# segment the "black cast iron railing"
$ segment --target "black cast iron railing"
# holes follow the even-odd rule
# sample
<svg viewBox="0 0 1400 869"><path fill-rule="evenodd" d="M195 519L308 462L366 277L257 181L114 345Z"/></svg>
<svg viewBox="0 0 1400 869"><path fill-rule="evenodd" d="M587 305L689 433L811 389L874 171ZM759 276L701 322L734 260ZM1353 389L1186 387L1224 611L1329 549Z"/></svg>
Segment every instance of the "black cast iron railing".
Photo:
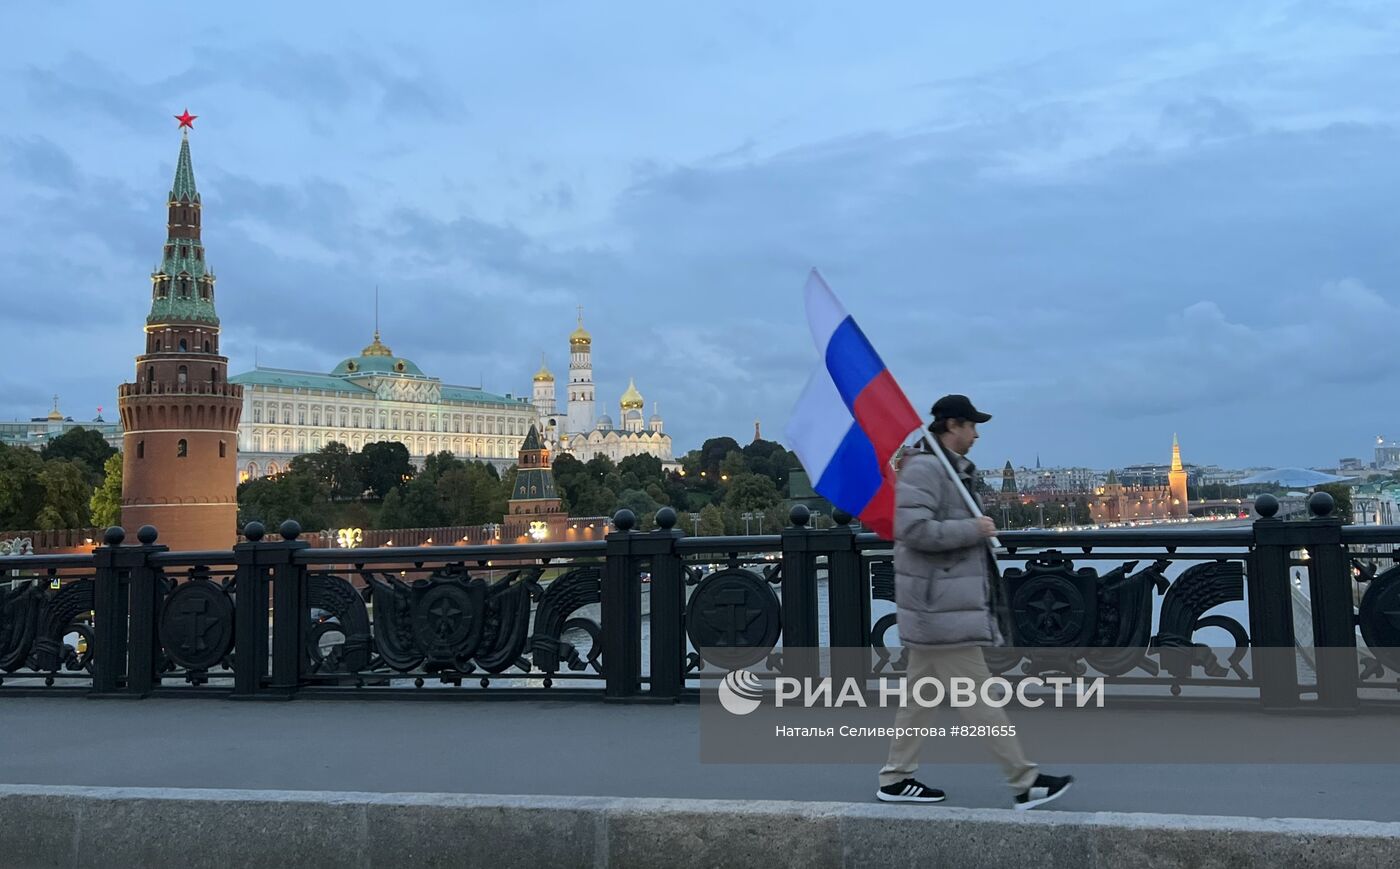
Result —
<svg viewBox="0 0 1400 869"><path fill-rule="evenodd" d="M810 529L806 508L796 507L780 535L689 538L676 529L676 513L663 507L653 532L637 532L631 511L621 510L603 541L509 545L316 549L303 540L296 522L283 523L275 540L254 522L231 552L168 552L148 525L129 546L122 528L111 528L91 556L10 556L0 564L0 696L63 693L103 696L221 696L234 698L600 696L608 700L674 702L733 669L870 679L900 674L905 662L896 638L892 555L889 543L851 530L848 516L826 531ZM1265 708L1347 710L1400 695L1400 526L1347 527L1331 514L1331 498L1322 493L1310 499L1311 520L1274 519L1278 503L1266 495L1255 504L1261 519L1242 527L1003 532L1002 589L1009 604L1014 648L988 650L989 667L1010 680L1055 674L1103 676L1112 689L1152 696L1243 697ZM822 654L832 650L866 650L854 656Z"/></svg>

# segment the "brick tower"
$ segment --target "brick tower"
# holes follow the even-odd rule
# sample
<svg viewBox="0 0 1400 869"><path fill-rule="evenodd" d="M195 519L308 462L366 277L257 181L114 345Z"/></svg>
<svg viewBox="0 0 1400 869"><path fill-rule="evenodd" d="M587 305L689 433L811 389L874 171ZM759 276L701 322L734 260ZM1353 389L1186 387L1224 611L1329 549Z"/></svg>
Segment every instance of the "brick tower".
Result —
<svg viewBox="0 0 1400 869"><path fill-rule="evenodd" d="M149 523L159 529L159 541L176 550L227 549L235 542L237 517L236 483L237 431L242 406L242 387L227 381L227 358L219 354L220 327L214 304L214 275L208 269L200 236L201 204L192 169L188 137L194 116L177 116L184 130L173 185L168 198L168 233L161 265L152 275L152 303L146 320L144 353L136 358L136 381L119 386L119 407L124 430L122 523L129 531Z"/></svg>
<svg viewBox="0 0 1400 869"><path fill-rule="evenodd" d="M1188 474L1184 469L1181 457L1179 443L1175 433L1173 439L1171 464L1169 474L1169 491L1171 499L1170 510L1170 515L1174 517L1185 517L1189 515L1188 485Z"/></svg>
<svg viewBox="0 0 1400 869"><path fill-rule="evenodd" d="M568 518L556 489L552 472L548 445L541 438L535 426L531 426L519 452L518 468L502 530L503 540L510 542L561 540Z"/></svg>

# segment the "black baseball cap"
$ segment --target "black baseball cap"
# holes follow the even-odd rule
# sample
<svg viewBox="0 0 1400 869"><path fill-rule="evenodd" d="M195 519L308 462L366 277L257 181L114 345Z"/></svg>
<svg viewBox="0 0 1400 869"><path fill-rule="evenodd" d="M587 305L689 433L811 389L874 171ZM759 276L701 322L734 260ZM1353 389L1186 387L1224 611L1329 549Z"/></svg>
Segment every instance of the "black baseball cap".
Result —
<svg viewBox="0 0 1400 869"><path fill-rule="evenodd" d="M957 394L950 394L942 397L935 402L931 410L935 422L946 419L961 419L983 424L991 419L991 415L978 411L965 395Z"/></svg>

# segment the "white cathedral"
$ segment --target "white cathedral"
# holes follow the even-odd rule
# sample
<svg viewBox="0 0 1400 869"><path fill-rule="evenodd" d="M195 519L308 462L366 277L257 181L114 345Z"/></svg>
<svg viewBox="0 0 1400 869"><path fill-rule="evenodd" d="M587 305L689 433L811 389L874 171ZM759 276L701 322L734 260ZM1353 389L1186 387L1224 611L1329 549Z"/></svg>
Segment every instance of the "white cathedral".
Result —
<svg viewBox="0 0 1400 869"><path fill-rule="evenodd" d="M671 437L664 433L663 421L655 407L649 420L644 418L645 401L632 379L619 401L619 424L605 413L595 420L595 396L591 355L592 336L583 326L581 309L577 327L570 335L570 355L567 406L564 413L559 413L556 403L555 378L542 360L541 369L533 376L533 404L538 415L540 428L553 449L585 462L596 456L604 456L615 462L632 455L647 454L657 457L667 469L674 465Z"/></svg>

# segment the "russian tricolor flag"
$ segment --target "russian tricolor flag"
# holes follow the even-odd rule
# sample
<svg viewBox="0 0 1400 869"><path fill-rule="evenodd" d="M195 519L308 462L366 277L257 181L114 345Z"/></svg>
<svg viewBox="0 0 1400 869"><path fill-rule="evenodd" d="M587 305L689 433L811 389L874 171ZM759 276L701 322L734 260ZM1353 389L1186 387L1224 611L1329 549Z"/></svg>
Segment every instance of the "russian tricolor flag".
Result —
<svg viewBox="0 0 1400 869"><path fill-rule="evenodd" d="M894 476L890 460L912 431L922 426L922 421L868 340L814 268L805 287L806 316L822 361L809 380L787 426L786 436L813 482L814 489L836 507L859 518L862 523L885 539L893 538Z"/></svg>

